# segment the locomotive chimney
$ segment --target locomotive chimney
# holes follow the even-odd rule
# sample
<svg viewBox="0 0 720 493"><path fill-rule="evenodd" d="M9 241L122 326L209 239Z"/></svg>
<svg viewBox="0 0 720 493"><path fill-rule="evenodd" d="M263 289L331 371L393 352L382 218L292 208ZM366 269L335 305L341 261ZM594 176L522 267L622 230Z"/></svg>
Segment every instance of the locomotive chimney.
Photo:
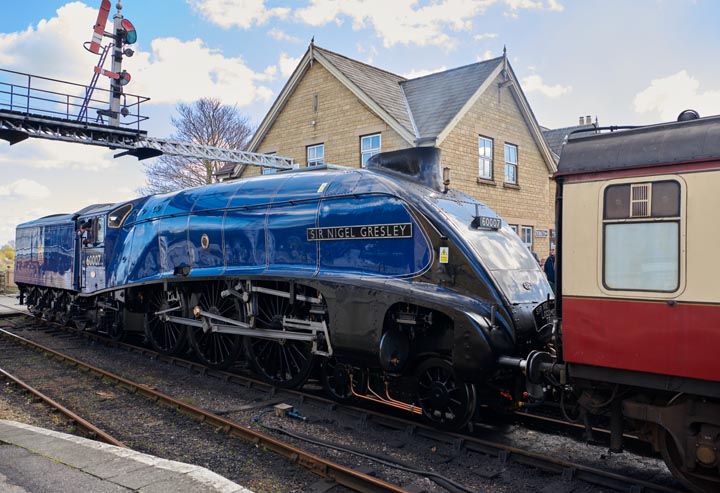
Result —
<svg viewBox="0 0 720 493"><path fill-rule="evenodd" d="M587 115L586 118L585 123L586 125L590 125L592 124L592 120L591 115Z"/></svg>
<svg viewBox="0 0 720 493"><path fill-rule="evenodd" d="M579 126L585 125L584 124L584 118L585 117L581 116L579 118Z"/></svg>

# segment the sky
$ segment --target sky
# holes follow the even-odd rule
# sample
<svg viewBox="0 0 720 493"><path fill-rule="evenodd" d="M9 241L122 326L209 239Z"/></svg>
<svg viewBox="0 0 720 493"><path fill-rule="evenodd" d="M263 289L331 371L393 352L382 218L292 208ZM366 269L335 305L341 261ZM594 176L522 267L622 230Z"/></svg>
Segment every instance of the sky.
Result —
<svg viewBox="0 0 720 493"><path fill-rule="evenodd" d="M216 97L240 110L255 126L260 123L314 37L316 45L409 78L474 63L501 55L504 48L540 125L555 128L577 125L579 116L590 115L602 125L640 125L674 120L683 109L693 108L703 116L720 114L720 35L716 29L720 16L720 2L711 0L146 0L122 0L122 14L134 24L138 34L133 56L122 63L133 78L124 91L150 98L141 112L150 117L141 127L152 137L169 138L173 132L171 120L179 103L190 103L202 97ZM0 140L0 246L13 238L16 224L48 214L74 212L91 203L117 202L133 198L144 182L144 166L133 157L112 158L116 152L100 147L30 138L13 146ZM60 0L0 0L0 68L88 85L99 57L82 48L90 39L101 0L68 2ZM12 77L0 71L0 104L3 89ZM117 0L113 0L110 19L116 11ZM98 87L110 87L105 78Z"/></svg>

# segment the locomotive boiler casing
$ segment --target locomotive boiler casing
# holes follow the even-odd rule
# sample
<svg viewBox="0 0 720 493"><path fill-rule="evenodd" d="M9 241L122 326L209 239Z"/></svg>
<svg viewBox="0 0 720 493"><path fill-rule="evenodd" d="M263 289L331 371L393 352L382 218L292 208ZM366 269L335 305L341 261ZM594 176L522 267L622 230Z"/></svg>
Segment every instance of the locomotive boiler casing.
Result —
<svg viewBox="0 0 720 493"><path fill-rule="evenodd" d="M328 326L337 359L366 367L385 367L382 352L412 352L413 357L436 353L451 360L457 373L467 381L478 381L494 369L499 355L516 354L519 341L530 340L537 331L531 315L534 308L552 293L536 262L514 232L487 206L463 194L443 189L439 175L439 149L425 148L381 154L371 159L367 170L332 167L309 168L205 186L114 205L105 211L105 233L102 245L104 271L101 282L79 284L85 294L98 294L146 285L233 279L255 281L273 280L301 284L317 290L327 306ZM495 228L479 227L472 222L478 217L491 218Z"/></svg>

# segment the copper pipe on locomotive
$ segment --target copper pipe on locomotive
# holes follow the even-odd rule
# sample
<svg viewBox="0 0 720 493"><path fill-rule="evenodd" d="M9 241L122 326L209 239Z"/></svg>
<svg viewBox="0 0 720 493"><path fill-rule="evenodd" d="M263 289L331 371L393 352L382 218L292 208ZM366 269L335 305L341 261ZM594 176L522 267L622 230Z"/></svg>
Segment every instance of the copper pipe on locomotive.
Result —
<svg viewBox="0 0 720 493"><path fill-rule="evenodd" d="M387 398L381 396L371 388L369 383L367 389L376 397L372 397L356 392L353 383L352 373L350 376L350 389L353 395L358 398L378 403L420 415L423 413L422 408L416 405L405 403L391 398L389 392L389 386L387 382L385 382Z"/></svg>

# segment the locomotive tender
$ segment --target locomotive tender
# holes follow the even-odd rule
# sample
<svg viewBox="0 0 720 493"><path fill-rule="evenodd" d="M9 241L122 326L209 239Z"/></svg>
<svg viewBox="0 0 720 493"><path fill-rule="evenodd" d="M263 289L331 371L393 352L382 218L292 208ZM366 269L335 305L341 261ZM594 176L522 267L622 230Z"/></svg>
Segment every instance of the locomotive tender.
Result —
<svg viewBox="0 0 720 493"><path fill-rule="evenodd" d="M550 287L530 252L511 229L483 203L443 186L438 148L419 148L374 155L365 170L323 166L210 185L121 203L90 206L74 214L50 216L17 226L16 280L32 312L120 338L127 332L143 332L150 343L162 353L178 353L190 346L198 359L213 367L228 367L242 354L262 378L278 386L299 387L319 365L326 388L337 398L356 396L422 414L438 425L459 427L471 418L490 381L510 389L518 375L497 363L500 356L520 357L543 347L551 327L545 310L534 310L552 297Z"/></svg>

